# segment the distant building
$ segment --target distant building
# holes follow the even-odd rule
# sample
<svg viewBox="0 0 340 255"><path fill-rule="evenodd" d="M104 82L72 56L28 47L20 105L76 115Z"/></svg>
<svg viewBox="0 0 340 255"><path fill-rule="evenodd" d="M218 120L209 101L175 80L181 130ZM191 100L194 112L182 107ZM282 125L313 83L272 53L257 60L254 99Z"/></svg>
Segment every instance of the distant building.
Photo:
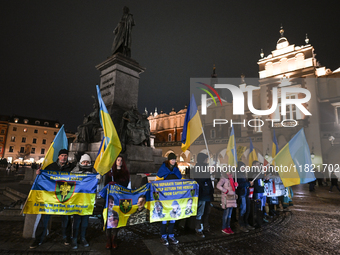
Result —
<svg viewBox="0 0 340 255"><path fill-rule="evenodd" d="M41 163L60 128L61 124L56 120L50 120L20 116L10 116L7 122L7 132L2 157L7 158L8 162L29 163L35 162L37 163ZM75 137L70 132L66 137Z"/></svg>
<svg viewBox="0 0 340 255"><path fill-rule="evenodd" d="M6 139L7 135L8 125L10 117L8 116L0 115L0 158L3 158L4 156L5 149L6 143Z"/></svg>

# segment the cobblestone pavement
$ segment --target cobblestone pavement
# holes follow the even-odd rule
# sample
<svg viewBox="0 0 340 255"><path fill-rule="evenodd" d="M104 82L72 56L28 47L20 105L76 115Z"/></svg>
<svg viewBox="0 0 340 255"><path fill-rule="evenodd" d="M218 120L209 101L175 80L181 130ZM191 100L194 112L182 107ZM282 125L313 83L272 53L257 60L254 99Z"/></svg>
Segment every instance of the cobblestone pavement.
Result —
<svg viewBox="0 0 340 255"><path fill-rule="evenodd" d="M330 194L327 187L317 187L315 192L308 192L308 185L300 185L293 188L294 192L294 206L289 208L289 212L282 212L280 216L259 228L248 233L238 233L226 236L221 233L221 223L222 211L217 208L212 208L210 220L212 233L202 240L191 231L181 231L176 227L176 236L181 243L167 247L162 246L159 242L159 223L147 224L123 228L119 232L118 250L110 251L105 249L105 235L101 228L100 220L91 220L87 233L87 238L91 247L85 248L80 246L77 251L61 244L60 227L58 220L53 221L51 234L41 246L33 250L28 248L32 240L22 238L23 224L23 219L17 221L6 219L0 217L0 254L104 254L159 254L163 255L178 254L201 255L216 254L340 254L340 194L337 190Z"/></svg>

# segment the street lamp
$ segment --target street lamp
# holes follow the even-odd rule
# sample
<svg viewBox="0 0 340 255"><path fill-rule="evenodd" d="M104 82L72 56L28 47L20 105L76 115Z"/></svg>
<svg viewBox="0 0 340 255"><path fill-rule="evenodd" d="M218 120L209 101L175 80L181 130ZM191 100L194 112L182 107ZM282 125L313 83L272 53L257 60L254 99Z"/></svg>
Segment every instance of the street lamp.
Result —
<svg viewBox="0 0 340 255"><path fill-rule="evenodd" d="M314 147L312 142L312 146L311 159L313 160L315 156L314 151Z"/></svg>

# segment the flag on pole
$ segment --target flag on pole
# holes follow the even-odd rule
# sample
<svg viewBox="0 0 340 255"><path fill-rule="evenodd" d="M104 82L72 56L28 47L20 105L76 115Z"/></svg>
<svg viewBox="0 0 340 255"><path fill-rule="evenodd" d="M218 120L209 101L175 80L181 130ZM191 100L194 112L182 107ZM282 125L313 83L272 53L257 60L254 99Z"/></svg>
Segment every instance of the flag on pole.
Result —
<svg viewBox="0 0 340 255"><path fill-rule="evenodd" d="M248 139L250 139L250 143L249 156L248 155L249 161L249 166L252 166L253 161L257 160L255 161L259 160L258 159L255 149L253 146L251 138Z"/></svg>
<svg viewBox="0 0 340 255"><path fill-rule="evenodd" d="M187 109L183 127L183 131L181 141L182 143L181 148L183 152L187 150L192 143L202 134L202 126L201 121L197 107L195 100L194 95L192 95L189 106Z"/></svg>
<svg viewBox="0 0 340 255"><path fill-rule="evenodd" d="M94 167L99 174L103 175L109 171L122 149L120 141L113 123L110 115L108 112L104 102L103 102L98 84L96 87L98 96L100 121L104 132L104 137L95 162Z"/></svg>
<svg viewBox="0 0 340 255"><path fill-rule="evenodd" d="M279 151L278 146L278 144L275 133L275 130L273 130L273 138L272 153L272 158L274 158Z"/></svg>
<svg viewBox="0 0 340 255"><path fill-rule="evenodd" d="M228 163L229 165L237 167L238 162L237 157L237 153L235 137L233 125L232 128L229 139L226 153L228 157Z"/></svg>
<svg viewBox="0 0 340 255"><path fill-rule="evenodd" d="M56 161L57 161L58 157L58 154L61 149L68 149L68 143L66 135L64 128L64 125L62 125L62 126L55 137L47 152L44 160L42 166L43 171L47 166Z"/></svg>
<svg viewBox="0 0 340 255"><path fill-rule="evenodd" d="M287 187L299 184L308 183L315 180L314 172L312 172L313 169L309 147L304 133L304 129L302 128L279 152L274 158L275 162L275 168L277 169L284 186Z"/></svg>

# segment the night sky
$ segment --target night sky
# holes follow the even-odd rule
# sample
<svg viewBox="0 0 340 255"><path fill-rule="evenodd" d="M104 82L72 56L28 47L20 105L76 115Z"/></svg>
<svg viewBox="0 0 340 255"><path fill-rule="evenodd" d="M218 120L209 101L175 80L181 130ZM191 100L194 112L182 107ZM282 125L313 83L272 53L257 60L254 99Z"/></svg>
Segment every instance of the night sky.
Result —
<svg viewBox="0 0 340 255"><path fill-rule="evenodd" d="M114 37L113 30L121 19L124 5L128 6L134 17L136 25L132 32L132 58L147 69L140 77L138 109L142 112L146 106L149 112L154 112L155 107L169 114L173 106L177 112L189 103L190 78L199 77L210 77L214 63L218 77L239 77L242 73L247 77L258 77L257 61L262 47L266 57L276 48L276 43L280 36L279 31L281 23L285 31L285 36L291 44L304 45L306 32L314 48L317 60L332 71L340 67L339 36L340 26L338 8L330 2L314 1L228 1L224 0L210 1L161 1L55 0L36 0L24 1L10 0L1 2L0 18L1 22L1 74L0 115L17 115L58 120L65 125L66 130L75 132L78 125L82 123L84 114L89 114L92 110L93 100L91 95L96 95L95 85L99 83L99 71L94 67L108 58L111 54L111 48Z"/></svg>

